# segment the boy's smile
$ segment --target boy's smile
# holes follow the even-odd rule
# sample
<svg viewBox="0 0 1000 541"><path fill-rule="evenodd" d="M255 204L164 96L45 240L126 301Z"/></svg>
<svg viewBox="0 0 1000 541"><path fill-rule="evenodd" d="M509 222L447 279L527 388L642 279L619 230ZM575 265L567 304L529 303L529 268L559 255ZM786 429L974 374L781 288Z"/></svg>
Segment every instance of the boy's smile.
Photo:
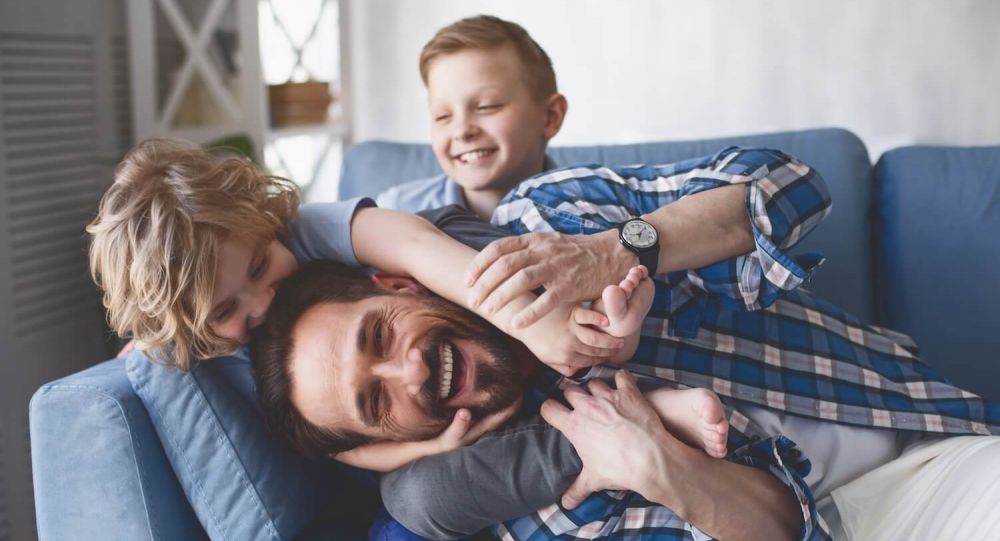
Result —
<svg viewBox="0 0 1000 541"><path fill-rule="evenodd" d="M564 100L558 93L544 100L534 96L525 80L525 70L512 45L487 50L468 49L445 55L434 60L428 72L427 83L432 124L432 146L439 163L447 174L464 188L468 203L474 207L475 192L487 192L497 200L519 182L543 171L545 144L558 131L562 118L561 111L554 123L550 109L553 100Z"/></svg>

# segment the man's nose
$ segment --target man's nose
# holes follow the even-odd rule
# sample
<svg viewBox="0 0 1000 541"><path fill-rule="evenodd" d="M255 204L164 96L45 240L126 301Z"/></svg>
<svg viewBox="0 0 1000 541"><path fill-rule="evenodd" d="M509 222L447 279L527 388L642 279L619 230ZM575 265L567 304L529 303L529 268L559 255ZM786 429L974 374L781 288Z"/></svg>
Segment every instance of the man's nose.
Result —
<svg viewBox="0 0 1000 541"><path fill-rule="evenodd" d="M423 353L417 348L412 348L407 351L396 356L375 364L372 369L376 376L388 381L392 381L403 386L411 396L418 396L431 373L423 357Z"/></svg>

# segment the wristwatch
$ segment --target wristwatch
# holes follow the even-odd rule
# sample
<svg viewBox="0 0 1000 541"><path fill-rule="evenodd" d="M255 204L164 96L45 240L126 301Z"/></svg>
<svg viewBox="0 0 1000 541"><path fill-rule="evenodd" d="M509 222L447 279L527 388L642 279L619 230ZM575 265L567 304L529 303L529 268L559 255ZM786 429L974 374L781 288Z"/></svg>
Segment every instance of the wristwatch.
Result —
<svg viewBox="0 0 1000 541"><path fill-rule="evenodd" d="M619 240L624 247L637 255L640 263L646 267L650 276L656 275L659 255L659 244L657 231L653 226L644 220L637 218L633 218L619 224Z"/></svg>

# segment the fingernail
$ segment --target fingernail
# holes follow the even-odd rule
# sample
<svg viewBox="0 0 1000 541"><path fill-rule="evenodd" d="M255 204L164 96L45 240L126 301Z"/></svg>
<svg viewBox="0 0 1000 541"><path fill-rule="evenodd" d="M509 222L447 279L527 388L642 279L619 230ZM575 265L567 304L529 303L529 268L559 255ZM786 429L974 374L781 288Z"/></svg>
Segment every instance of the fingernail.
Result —
<svg viewBox="0 0 1000 541"><path fill-rule="evenodd" d="M471 418L471 413L469 410L461 409L457 414L461 420L466 421L470 420Z"/></svg>

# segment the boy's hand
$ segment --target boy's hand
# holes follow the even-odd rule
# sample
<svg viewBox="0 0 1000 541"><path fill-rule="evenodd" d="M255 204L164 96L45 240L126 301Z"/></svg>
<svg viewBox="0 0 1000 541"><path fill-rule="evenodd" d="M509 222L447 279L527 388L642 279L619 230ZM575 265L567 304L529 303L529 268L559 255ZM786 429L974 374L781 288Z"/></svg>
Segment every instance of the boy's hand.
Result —
<svg viewBox="0 0 1000 541"><path fill-rule="evenodd" d="M448 452L473 443L486 433L496 429L513 416L520 409L522 401L519 399L505 409L487 416L473 424L471 413L468 409L463 408L457 411L450 425L439 435L431 439L416 441L380 441L360 446L331 456L335 460L355 467L383 472L391 471L411 462L425 457Z"/></svg>
<svg viewBox="0 0 1000 541"><path fill-rule="evenodd" d="M526 328L515 331L515 337L524 343L538 359L564 376L571 376L579 370L599 364L616 355L625 342L622 338L611 336L598 329L608 324L607 319L600 313L563 303L536 323Z"/></svg>
<svg viewBox="0 0 1000 541"><path fill-rule="evenodd" d="M620 246L615 230L591 235L569 235L558 233L533 233L496 240L478 254L468 268L465 285L474 288L467 305L474 309L480 306L488 313L498 310L518 296L543 286L546 292L512 319L513 328L524 328L536 322L561 304L581 302L599 298L605 286L618 282L637 261L637 257Z"/></svg>
<svg viewBox="0 0 1000 541"><path fill-rule="evenodd" d="M521 401L519 400L505 409L487 416L473 424L471 412L467 409L463 408L457 411L451 424L434 440L438 446L440 453L447 452L475 443L483 435L498 428L515 414L521 406Z"/></svg>
<svg viewBox="0 0 1000 541"><path fill-rule="evenodd" d="M122 348L117 354L117 358L123 358L133 351L135 348L135 341L130 339L125 344Z"/></svg>

